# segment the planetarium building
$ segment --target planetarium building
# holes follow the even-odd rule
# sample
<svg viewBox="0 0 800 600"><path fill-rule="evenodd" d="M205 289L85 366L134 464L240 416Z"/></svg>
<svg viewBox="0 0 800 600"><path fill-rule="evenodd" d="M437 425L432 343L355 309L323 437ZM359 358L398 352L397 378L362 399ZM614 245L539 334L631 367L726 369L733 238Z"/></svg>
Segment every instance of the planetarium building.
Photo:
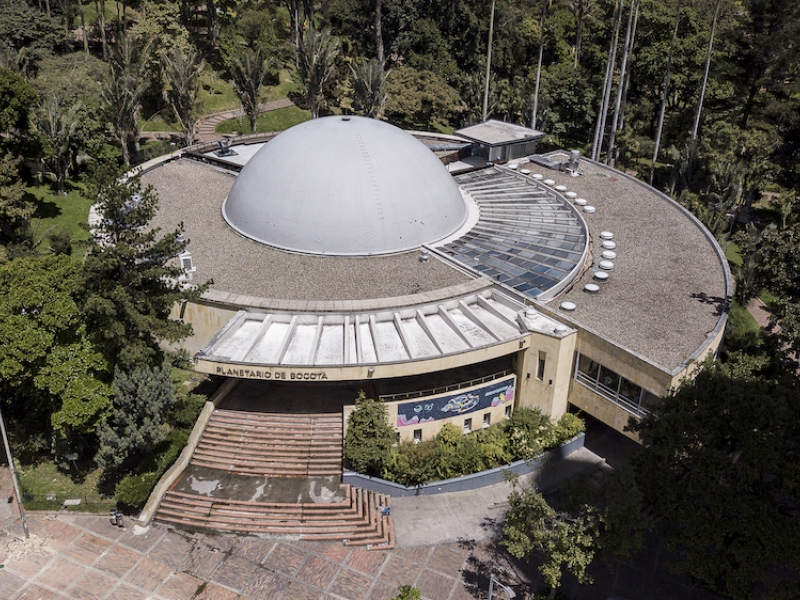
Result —
<svg viewBox="0 0 800 600"><path fill-rule="evenodd" d="M195 335L184 343L198 371L232 379L231 393L287 409L306 402L347 415L359 390L385 401L401 440L428 440L448 421L468 432L500 421L519 407L537 407L556 419L567 410L582 410L620 432L630 419L650 412L702 360L716 351L723 333L732 283L726 261L714 239L693 216L664 195L625 174L567 152L535 154L537 131L490 121L452 135L410 134L380 121L356 117L326 117L301 124L278 135L241 137L230 147L200 145L148 164L142 178L157 189L162 204L155 225L171 230L183 222L189 245L180 260L188 281L214 281L201 300L175 307L175 316L192 323Z"/></svg>

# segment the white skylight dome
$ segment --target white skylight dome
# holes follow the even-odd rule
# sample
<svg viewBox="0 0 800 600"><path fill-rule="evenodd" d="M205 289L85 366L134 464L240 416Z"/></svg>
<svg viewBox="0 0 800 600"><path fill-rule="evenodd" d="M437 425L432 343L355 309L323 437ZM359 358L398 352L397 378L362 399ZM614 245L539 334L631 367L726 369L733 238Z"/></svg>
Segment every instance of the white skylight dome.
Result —
<svg viewBox="0 0 800 600"><path fill-rule="evenodd" d="M309 254L370 255L402 252L443 239L460 228L467 218L467 209L458 187L443 164L426 146L402 130L384 122L368 118L332 116L305 122L282 133L259 150L241 171L223 205L223 215L229 225L244 236L275 247Z"/></svg>

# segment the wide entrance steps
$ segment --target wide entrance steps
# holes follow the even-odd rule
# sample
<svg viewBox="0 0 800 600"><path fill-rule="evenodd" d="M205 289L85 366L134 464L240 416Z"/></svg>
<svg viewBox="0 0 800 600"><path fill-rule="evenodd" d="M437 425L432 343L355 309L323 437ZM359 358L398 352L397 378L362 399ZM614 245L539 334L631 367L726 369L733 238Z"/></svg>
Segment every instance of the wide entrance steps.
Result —
<svg viewBox="0 0 800 600"><path fill-rule="evenodd" d="M155 516L156 520L186 529L257 535L284 536L309 540L336 540L373 549L394 548L395 538L389 496L340 483L342 474L342 419L340 414L322 413L302 414L252 412L239 410L215 409L186 470L162 499ZM267 491L248 500L220 497L228 493L202 493L186 483L198 478L207 482L216 478L244 478L257 489L271 489L271 485L300 489L306 487L317 492L295 495L296 500ZM219 490L249 487L229 482ZM330 501L314 501L325 495L318 488L326 487Z"/></svg>
<svg viewBox="0 0 800 600"><path fill-rule="evenodd" d="M192 465L216 469L242 475L303 478L336 475L341 476L342 454L342 420L339 414L284 414L251 412L217 409L213 414L191 460Z"/></svg>
<svg viewBox="0 0 800 600"><path fill-rule="evenodd" d="M171 491L166 493L157 513L158 520L191 529L199 529L256 535L264 535L296 537L306 540L321 541L341 540L346 545L366 546L370 549L389 549L395 546L394 526L390 514L391 499L385 495L342 484L347 499L340 503L279 503L239 501L207 497Z"/></svg>

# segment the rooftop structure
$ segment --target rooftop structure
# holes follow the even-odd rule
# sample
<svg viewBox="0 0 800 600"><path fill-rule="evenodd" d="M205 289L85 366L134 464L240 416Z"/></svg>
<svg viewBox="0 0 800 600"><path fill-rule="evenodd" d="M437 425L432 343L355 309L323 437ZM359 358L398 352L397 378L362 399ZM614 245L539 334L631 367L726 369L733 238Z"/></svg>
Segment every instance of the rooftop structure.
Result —
<svg viewBox="0 0 800 600"><path fill-rule="evenodd" d="M495 378L513 376L514 406L536 406L556 418L572 404L621 431L630 415L641 416L692 371L692 363L715 351L722 336L731 286L726 262L713 237L684 209L657 191L608 167L585 160L569 174L521 159L451 176L433 152L464 154L459 138L425 133L426 145L388 125L364 119L336 117L298 126L265 142L252 139L236 160L215 158L214 147L199 147L186 154L203 160L169 160L143 175L158 190L162 206L154 224L168 230L184 222L194 281L215 280L201 301L181 307L179 315L194 325L195 335L184 347L195 355L197 370L245 379L314 381L316 385L350 382L380 395L438 395L443 384L469 390ZM484 425L504 416L505 406L477 406ZM420 423L420 439L434 435L444 421ZM450 415L445 419L472 428L472 416ZM572 158L563 152L546 156L556 166ZM412 425L397 425L402 439L412 439ZM388 403L392 420L406 406Z"/></svg>
<svg viewBox="0 0 800 600"><path fill-rule="evenodd" d="M223 215L230 226L244 236L275 247L303 253L331 255L370 255L403 252L443 238L457 230L465 222L467 211L458 188L441 162L422 144L409 134L387 123L362 117L326 117L303 123L278 136L259 150L242 169L222 207Z"/></svg>

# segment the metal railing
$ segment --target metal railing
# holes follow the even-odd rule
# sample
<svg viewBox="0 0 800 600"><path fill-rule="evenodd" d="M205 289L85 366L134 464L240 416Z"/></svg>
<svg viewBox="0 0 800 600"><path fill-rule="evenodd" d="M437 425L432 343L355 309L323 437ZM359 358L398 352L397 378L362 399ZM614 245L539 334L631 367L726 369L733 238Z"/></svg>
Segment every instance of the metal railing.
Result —
<svg viewBox="0 0 800 600"><path fill-rule="evenodd" d="M391 394L380 395L380 400L388 402L436 395L451 391L455 391L498 379L504 377L513 373L511 369L507 369L497 373L468 381L419 391Z"/></svg>

